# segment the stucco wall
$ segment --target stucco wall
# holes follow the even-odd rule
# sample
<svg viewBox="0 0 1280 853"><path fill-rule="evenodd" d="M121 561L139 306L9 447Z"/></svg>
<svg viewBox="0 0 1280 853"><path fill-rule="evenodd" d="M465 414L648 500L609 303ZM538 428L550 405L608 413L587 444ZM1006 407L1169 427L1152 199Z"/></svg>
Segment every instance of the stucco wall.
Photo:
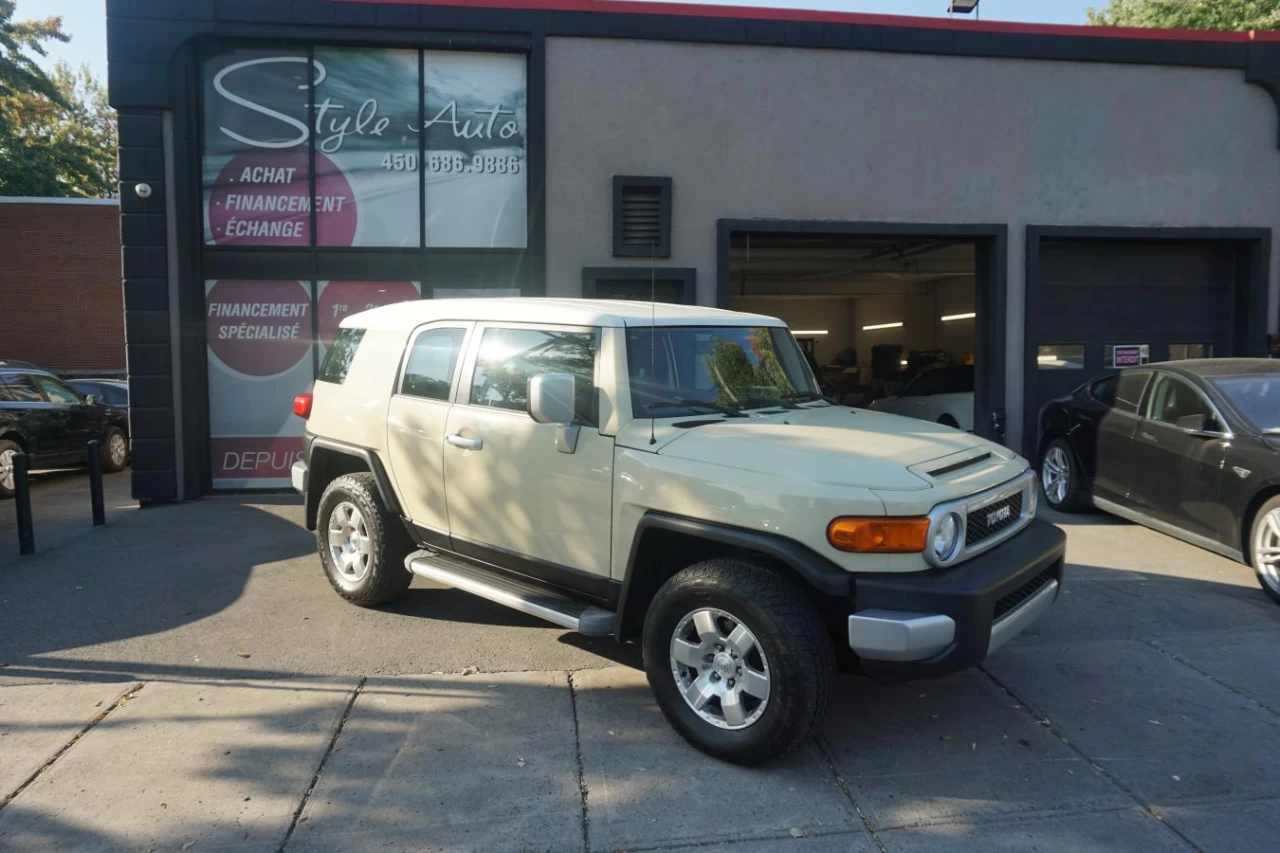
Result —
<svg viewBox="0 0 1280 853"><path fill-rule="evenodd" d="M547 295L577 295L581 266L626 263L610 257L610 178L616 174L671 176L674 183L671 265L697 267L700 302L714 302L716 219L749 217L1009 224L1007 397L1010 441L1021 435L1024 229L1027 224L1273 227L1280 222L1279 164L1275 105L1260 88L1246 84L1240 71L569 38L554 38L547 46ZM1274 318L1277 259L1273 258L1269 317Z"/></svg>

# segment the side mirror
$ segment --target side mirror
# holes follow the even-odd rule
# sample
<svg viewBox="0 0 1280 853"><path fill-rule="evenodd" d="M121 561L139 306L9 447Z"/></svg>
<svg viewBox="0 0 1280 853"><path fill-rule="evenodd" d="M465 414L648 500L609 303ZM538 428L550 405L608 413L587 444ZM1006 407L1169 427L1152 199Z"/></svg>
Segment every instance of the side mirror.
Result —
<svg viewBox="0 0 1280 853"><path fill-rule="evenodd" d="M546 373L532 376L528 382L528 412L535 422L543 424L550 423L566 424L572 422L574 416L575 398L575 385L573 375L565 373Z"/></svg>
<svg viewBox="0 0 1280 853"><path fill-rule="evenodd" d="M575 378L569 373L546 373L532 376L528 382L528 412L534 421L541 424L557 424L556 445L559 452L571 454L575 452L580 427L572 424L575 411Z"/></svg>
<svg viewBox="0 0 1280 853"><path fill-rule="evenodd" d="M85 405L95 405L98 401L97 396L91 393L85 395L84 400Z"/></svg>

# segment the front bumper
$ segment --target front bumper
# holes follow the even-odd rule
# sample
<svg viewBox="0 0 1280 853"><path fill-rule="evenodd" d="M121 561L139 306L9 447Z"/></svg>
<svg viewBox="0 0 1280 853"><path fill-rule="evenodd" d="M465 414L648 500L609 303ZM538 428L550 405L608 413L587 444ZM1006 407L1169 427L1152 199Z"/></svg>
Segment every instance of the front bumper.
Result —
<svg viewBox="0 0 1280 853"><path fill-rule="evenodd" d="M308 468L306 461L299 460L294 463L291 469L291 481L293 488L301 494L306 495Z"/></svg>
<svg viewBox="0 0 1280 853"><path fill-rule="evenodd" d="M849 645L860 659L863 669L876 680L891 682L939 675L975 665L1034 622L1055 600L1061 585L1065 553L1065 534L1053 525L1035 518L1023 530L986 553L956 566L917 573L856 575L855 613L848 617Z"/></svg>

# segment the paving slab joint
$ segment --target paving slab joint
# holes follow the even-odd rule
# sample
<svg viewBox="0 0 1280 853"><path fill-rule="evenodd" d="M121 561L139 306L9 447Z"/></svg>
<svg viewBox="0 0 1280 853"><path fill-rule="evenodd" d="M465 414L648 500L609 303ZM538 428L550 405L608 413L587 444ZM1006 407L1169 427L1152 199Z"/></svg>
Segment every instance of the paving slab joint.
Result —
<svg viewBox="0 0 1280 853"><path fill-rule="evenodd" d="M1131 788L1097 762L1080 747L1048 717L1040 712L1030 703L984 666L977 668L999 688L1018 703L1019 707L1023 710L1040 726L1044 728L1085 761L1091 769L1109 782L1138 806L1151 818L1175 836L1189 848L1200 853L1204 853L1203 849L1182 831L1168 822L1155 806L1145 801Z"/></svg>
<svg viewBox="0 0 1280 853"><path fill-rule="evenodd" d="M90 731L100 723L117 708L135 696L145 685L141 682L135 682L119 694L106 708L96 715L12 792L0 800L0 810L2 810L51 767Z"/></svg>
<svg viewBox="0 0 1280 853"><path fill-rule="evenodd" d="M362 676L349 695L343 712L335 726L324 753L297 807L293 813L287 830L276 852L284 853L291 838L333 752L355 704L367 681L367 676Z"/></svg>
<svg viewBox="0 0 1280 853"><path fill-rule="evenodd" d="M1164 648L1155 641L1147 638L1144 642L1160 653L1168 657L1175 662L1191 670L1243 698L1250 703L1259 707L1273 715L1280 716L1280 710L1274 708L1242 690L1202 669L1179 655Z"/></svg>
<svg viewBox="0 0 1280 853"><path fill-rule="evenodd" d="M585 771L585 765L582 749L579 725L577 690L574 680L574 672L570 671L566 674L570 696L573 722L575 749L580 798L582 839L584 853L591 853L590 843L588 801L589 793Z"/></svg>
<svg viewBox="0 0 1280 853"><path fill-rule="evenodd" d="M868 817L857 802L850 788L838 770L832 750L822 735L817 735L813 740L835 782L855 811L869 835L882 853L888 853L888 850Z"/></svg>

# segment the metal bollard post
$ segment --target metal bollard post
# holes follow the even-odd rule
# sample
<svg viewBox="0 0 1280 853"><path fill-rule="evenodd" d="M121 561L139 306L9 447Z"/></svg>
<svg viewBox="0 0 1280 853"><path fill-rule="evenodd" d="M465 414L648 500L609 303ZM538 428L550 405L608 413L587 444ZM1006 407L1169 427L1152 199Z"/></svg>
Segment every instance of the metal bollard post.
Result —
<svg viewBox="0 0 1280 853"><path fill-rule="evenodd" d="M19 554L24 555L34 554L35 549L28 475L29 459L27 453L15 453L12 460L19 545Z"/></svg>
<svg viewBox="0 0 1280 853"><path fill-rule="evenodd" d="M93 526L105 526L105 518L100 449L100 440L90 440L87 445L88 465L91 499Z"/></svg>

